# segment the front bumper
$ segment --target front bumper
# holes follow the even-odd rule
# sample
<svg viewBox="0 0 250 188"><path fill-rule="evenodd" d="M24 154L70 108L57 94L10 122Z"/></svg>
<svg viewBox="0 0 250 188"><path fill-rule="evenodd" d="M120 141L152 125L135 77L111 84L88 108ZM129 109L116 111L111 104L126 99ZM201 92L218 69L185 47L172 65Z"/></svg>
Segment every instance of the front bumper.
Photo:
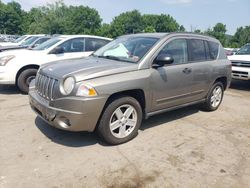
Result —
<svg viewBox="0 0 250 188"><path fill-rule="evenodd" d="M35 89L30 89L29 95L30 105L33 110L44 120L49 124L54 127L61 129L75 132L80 131L85 131L92 132L94 131L103 108L107 99L104 97L89 98L77 97L67 97L59 99L52 101L47 101L38 94Z"/></svg>
<svg viewBox="0 0 250 188"><path fill-rule="evenodd" d="M242 67L240 67L232 66L232 78L236 79L245 80L250 80L250 68Z"/></svg>
<svg viewBox="0 0 250 188"><path fill-rule="evenodd" d="M12 74L12 73L8 71L5 67L1 66L0 67L0 84L5 84L3 85L7 84L10 85L14 85L15 83L15 79Z"/></svg>

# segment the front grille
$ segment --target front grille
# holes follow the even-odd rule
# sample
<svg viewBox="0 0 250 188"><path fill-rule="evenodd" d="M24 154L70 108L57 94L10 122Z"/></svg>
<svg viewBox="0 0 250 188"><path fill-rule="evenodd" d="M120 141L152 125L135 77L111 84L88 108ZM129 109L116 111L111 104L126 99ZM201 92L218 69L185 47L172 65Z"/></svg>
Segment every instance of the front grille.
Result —
<svg viewBox="0 0 250 188"><path fill-rule="evenodd" d="M239 62L232 62L232 66L242 67L246 67L250 68L250 62L243 62L237 61Z"/></svg>
<svg viewBox="0 0 250 188"><path fill-rule="evenodd" d="M232 72L233 77L237 78L235 77L240 78L248 78L248 72L238 71L232 71Z"/></svg>
<svg viewBox="0 0 250 188"><path fill-rule="evenodd" d="M38 73L36 77L36 81L35 86L37 91L40 96L48 100L52 100L55 99L55 87L58 83L58 80L42 74Z"/></svg>

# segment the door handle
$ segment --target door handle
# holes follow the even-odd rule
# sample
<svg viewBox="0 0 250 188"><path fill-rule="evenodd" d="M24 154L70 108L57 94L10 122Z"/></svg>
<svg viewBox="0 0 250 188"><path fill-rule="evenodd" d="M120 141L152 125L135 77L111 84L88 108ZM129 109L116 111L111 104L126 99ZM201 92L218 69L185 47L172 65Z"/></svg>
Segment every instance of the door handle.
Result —
<svg viewBox="0 0 250 188"><path fill-rule="evenodd" d="M183 73L188 74L189 74L193 71L192 70L191 68L185 68L184 70L183 68Z"/></svg>

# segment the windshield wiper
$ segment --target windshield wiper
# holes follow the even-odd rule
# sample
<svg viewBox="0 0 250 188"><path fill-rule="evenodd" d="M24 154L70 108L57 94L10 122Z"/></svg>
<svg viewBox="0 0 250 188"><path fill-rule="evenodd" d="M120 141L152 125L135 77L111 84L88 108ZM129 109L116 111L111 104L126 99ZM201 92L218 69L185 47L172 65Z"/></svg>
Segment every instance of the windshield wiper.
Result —
<svg viewBox="0 0 250 188"><path fill-rule="evenodd" d="M95 57L108 59L120 61L122 62L135 63L135 62L122 58L120 58L115 56L107 55L108 56L99 55L101 56L93 55Z"/></svg>
<svg viewBox="0 0 250 188"><path fill-rule="evenodd" d="M96 56L99 58L111 59L112 60L122 61L119 57L108 55L106 56Z"/></svg>

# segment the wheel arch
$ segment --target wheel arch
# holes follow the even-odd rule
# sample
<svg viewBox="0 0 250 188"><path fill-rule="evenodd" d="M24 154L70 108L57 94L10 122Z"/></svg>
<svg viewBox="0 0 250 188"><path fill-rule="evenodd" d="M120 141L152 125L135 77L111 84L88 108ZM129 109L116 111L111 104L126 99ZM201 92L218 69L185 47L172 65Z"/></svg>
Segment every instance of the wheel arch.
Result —
<svg viewBox="0 0 250 188"><path fill-rule="evenodd" d="M214 84L217 82L221 82L223 84L224 90L226 90L228 82L227 77L225 76L221 76L223 77L219 77L214 81L213 85Z"/></svg>
<svg viewBox="0 0 250 188"><path fill-rule="evenodd" d="M127 90L116 92L111 94L106 101L106 102L99 117L95 128L96 131L99 125L100 120L107 106L113 101L121 97L125 96L129 96L135 98L139 103L142 109L143 117L144 119L145 114L146 102L145 98L145 94L143 90L141 89L130 89L132 90Z"/></svg>
<svg viewBox="0 0 250 188"><path fill-rule="evenodd" d="M25 70L33 68L38 70L40 66L36 64L31 64L29 65L24 66L20 69L19 69L16 75L15 82L16 85L17 83L17 81L20 74Z"/></svg>

